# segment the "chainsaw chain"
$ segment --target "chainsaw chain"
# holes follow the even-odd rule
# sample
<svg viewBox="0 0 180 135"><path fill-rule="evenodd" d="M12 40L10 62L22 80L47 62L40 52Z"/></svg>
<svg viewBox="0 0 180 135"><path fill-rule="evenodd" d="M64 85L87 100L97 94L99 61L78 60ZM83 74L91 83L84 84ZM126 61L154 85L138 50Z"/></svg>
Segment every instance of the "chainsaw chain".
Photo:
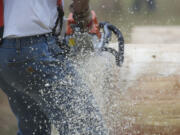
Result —
<svg viewBox="0 0 180 135"><path fill-rule="evenodd" d="M124 60L124 56L122 52L122 55L121 53L116 51L115 49L107 47L103 47L102 49L101 47L101 51L108 52L115 56L116 62L117 65L120 66L122 65Z"/></svg>

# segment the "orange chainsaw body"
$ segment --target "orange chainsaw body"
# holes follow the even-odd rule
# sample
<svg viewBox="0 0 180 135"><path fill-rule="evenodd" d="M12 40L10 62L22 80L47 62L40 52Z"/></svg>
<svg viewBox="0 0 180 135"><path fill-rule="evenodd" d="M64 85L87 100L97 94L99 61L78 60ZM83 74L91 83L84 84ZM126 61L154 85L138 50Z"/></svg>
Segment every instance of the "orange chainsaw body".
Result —
<svg viewBox="0 0 180 135"><path fill-rule="evenodd" d="M93 34L96 35L100 40L101 36L100 30L96 15L94 11L91 11L92 17L91 21L90 22L87 26L89 29L89 34ZM76 24L75 20L73 18L73 13L70 13L68 19L67 24L66 35L72 35L74 32L71 26L72 24Z"/></svg>

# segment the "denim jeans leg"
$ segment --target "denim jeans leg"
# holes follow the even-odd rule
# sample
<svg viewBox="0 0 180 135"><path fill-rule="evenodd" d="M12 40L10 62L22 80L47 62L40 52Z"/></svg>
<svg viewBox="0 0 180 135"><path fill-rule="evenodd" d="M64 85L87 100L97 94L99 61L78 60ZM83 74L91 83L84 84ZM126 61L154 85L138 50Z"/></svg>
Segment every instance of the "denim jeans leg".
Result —
<svg viewBox="0 0 180 135"><path fill-rule="evenodd" d="M8 95L12 95L12 98L10 98L11 106L13 111L17 117L19 122L19 135L41 135L44 130L44 135L49 134L50 123L55 125L61 135L74 135L78 134L85 135L107 135L107 131L105 128L103 120L92 94L90 90L81 81L76 73L76 69L68 59L63 55L59 55L58 58L56 57L58 53L62 51L56 44L55 40L50 38L46 41L39 42L29 47L22 47L19 54L16 51L16 49L4 49L2 46L0 49L0 78L5 81L4 85L9 86L3 88L3 84L1 87Z"/></svg>
<svg viewBox="0 0 180 135"><path fill-rule="evenodd" d="M28 135L32 134L37 135L50 135L51 131L51 124L49 120L45 114L45 113L40 110L39 107L36 102L29 97L23 94L19 93L15 93L8 99L10 99L9 102L12 109L17 118L19 130L18 133L18 135Z"/></svg>
<svg viewBox="0 0 180 135"><path fill-rule="evenodd" d="M51 129L51 124L44 112L39 109L40 107L28 94L24 92L22 84L18 84L18 76L14 76L15 67L10 65L9 65L15 57L13 56L14 54L21 55L16 53L16 48L6 48L6 45L2 45L0 48L0 53L1 51L0 58L0 88L5 92L8 97L9 102L11 109L16 117L18 122L18 127L19 129L17 134L20 135L50 135ZM5 44L10 44L13 42L8 42L8 40L6 40ZM17 82L13 81L13 79L17 79ZM15 86L15 82L20 87ZM12 80L8 80L8 78L11 78L12 76ZM23 76L19 76L22 78L23 80ZM18 71L20 69L17 69L17 73ZM15 44L12 45L15 46Z"/></svg>

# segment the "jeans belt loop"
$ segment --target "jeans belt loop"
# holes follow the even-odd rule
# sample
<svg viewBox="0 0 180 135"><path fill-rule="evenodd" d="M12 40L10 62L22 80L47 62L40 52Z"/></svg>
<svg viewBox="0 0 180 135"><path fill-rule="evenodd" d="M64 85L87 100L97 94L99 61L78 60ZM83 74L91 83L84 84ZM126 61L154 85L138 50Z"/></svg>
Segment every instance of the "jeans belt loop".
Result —
<svg viewBox="0 0 180 135"><path fill-rule="evenodd" d="M21 44L20 39L17 39L16 37L16 51L19 55L21 48Z"/></svg>
<svg viewBox="0 0 180 135"><path fill-rule="evenodd" d="M47 41L51 40L52 36L53 36L52 33L49 33L45 34L45 37Z"/></svg>

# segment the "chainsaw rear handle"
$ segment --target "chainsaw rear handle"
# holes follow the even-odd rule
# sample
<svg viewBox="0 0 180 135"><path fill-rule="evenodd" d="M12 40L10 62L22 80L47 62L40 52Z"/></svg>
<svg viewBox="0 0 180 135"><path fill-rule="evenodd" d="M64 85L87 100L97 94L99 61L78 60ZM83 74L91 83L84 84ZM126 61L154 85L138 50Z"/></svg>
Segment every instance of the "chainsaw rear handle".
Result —
<svg viewBox="0 0 180 135"><path fill-rule="evenodd" d="M109 29L108 24L109 23L102 22L104 23L100 23L99 26L102 30L103 28L104 35L101 36L103 36L102 39L102 46L100 47L104 47L107 43L108 44L112 37L112 31Z"/></svg>
<svg viewBox="0 0 180 135"><path fill-rule="evenodd" d="M106 22L101 22L99 25L100 28L104 30L104 36L102 37L103 39L102 38L103 42L102 40L101 50L104 51L111 53L115 56L116 60L116 62L117 66L121 66L123 64L124 60L124 38L121 32L118 28L113 25ZM110 41L112 36L112 31L115 34L118 40L118 51L116 51L116 50L112 48L106 47L104 46Z"/></svg>

